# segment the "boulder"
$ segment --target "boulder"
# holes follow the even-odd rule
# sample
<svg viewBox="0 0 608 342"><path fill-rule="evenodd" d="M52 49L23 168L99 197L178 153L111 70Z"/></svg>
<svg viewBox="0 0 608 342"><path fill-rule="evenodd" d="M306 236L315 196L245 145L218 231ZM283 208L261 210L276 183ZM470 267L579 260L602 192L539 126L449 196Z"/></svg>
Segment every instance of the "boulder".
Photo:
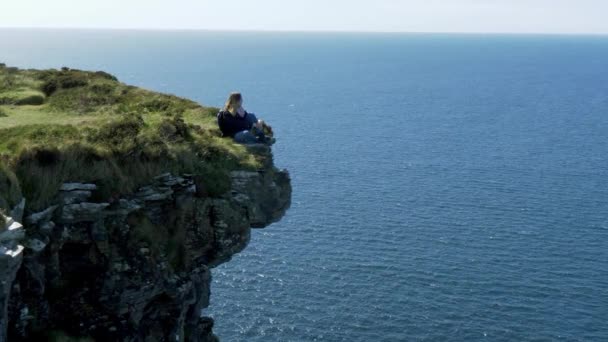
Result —
<svg viewBox="0 0 608 342"><path fill-rule="evenodd" d="M92 191L97 189L97 187L95 184L75 183L65 183L60 187L60 191L66 191L83 190Z"/></svg>
<svg viewBox="0 0 608 342"><path fill-rule="evenodd" d="M32 214L25 218L24 222L28 225L34 225L43 223L48 221L52 218L55 211L58 207L58 205L54 205L50 207L40 212L39 212Z"/></svg>
<svg viewBox="0 0 608 342"><path fill-rule="evenodd" d="M0 230L0 242L11 241L17 241L23 239L25 236L25 231L21 223L15 221L9 217L5 217L5 222Z"/></svg>
<svg viewBox="0 0 608 342"><path fill-rule="evenodd" d="M60 220L63 223L71 223L84 222L88 221L90 222L95 221L101 219L104 215L104 211L109 205L109 203L86 203L69 204L62 207L62 210Z"/></svg>
<svg viewBox="0 0 608 342"><path fill-rule="evenodd" d="M0 246L0 322L0 341L7 341L5 338L8 326L8 321L7 317L8 313L8 306L12 288L17 272L22 265L24 247L20 245L14 245L12 246L1 243Z"/></svg>

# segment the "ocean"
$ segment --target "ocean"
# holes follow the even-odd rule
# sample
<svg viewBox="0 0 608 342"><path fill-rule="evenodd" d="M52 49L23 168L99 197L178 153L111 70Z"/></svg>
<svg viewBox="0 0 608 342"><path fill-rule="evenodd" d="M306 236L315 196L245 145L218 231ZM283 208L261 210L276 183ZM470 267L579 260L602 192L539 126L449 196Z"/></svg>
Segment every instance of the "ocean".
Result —
<svg viewBox="0 0 608 342"><path fill-rule="evenodd" d="M108 71L124 82L193 99L206 105L221 106L230 91L242 91L247 109L272 124L276 132L275 164L290 170L294 187L292 208L281 222L254 232L248 249L214 270L211 304L204 314L216 318L215 333L224 341L608 341L608 36L584 36L225 32L181 31L0 30L0 35L0 61L12 66L42 68L65 66Z"/></svg>

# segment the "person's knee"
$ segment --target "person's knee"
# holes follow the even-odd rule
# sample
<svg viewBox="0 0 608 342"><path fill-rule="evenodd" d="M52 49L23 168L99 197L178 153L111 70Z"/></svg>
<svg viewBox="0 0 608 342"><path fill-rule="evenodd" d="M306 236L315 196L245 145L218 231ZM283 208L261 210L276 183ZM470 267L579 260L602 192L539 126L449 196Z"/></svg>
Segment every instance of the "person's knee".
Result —
<svg viewBox="0 0 608 342"><path fill-rule="evenodd" d="M256 143L257 139L255 135L248 131L242 131L235 134L234 139L235 142L245 144Z"/></svg>

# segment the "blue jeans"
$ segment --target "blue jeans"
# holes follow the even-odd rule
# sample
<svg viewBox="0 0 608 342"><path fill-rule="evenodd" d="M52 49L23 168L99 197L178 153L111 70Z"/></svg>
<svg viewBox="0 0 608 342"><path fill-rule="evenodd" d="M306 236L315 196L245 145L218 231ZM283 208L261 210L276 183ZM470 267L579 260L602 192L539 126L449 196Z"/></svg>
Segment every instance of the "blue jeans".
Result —
<svg viewBox="0 0 608 342"><path fill-rule="evenodd" d="M247 144L264 143L265 141L265 137L263 133L259 132L255 134L251 132L253 131L244 130L235 134L234 139L235 142L243 144ZM257 132L257 129L252 130Z"/></svg>
<svg viewBox="0 0 608 342"><path fill-rule="evenodd" d="M262 131L254 127L251 131L246 130L236 133L234 137L235 142L243 144L247 144L264 143L266 142L266 137ZM253 125L258 121L257 117L252 113L248 113L247 118L249 122Z"/></svg>

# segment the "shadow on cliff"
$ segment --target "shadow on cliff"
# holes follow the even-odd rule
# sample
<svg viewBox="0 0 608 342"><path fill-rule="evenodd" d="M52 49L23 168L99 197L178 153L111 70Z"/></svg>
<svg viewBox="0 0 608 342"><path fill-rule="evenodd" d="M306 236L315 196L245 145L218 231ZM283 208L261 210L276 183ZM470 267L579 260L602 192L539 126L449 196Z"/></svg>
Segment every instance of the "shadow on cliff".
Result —
<svg viewBox="0 0 608 342"><path fill-rule="evenodd" d="M263 162L258 170L236 170L229 173L229 187L223 194L209 194L207 180L201 175L167 173L155 177L153 181L134 192L103 202L95 195L99 188L96 183L63 183L46 208L31 213L15 187L12 198L4 201L7 205L19 202L4 222L21 226L4 229L2 267L5 285L1 297L5 310L2 327L11 341L69 340L68 335L99 341L215 341L212 318L201 317L201 310L209 305L211 275L209 269L228 260L248 245L251 227L261 228L281 219L291 203L291 186L289 174L274 167L269 147L253 146L250 152L257 154Z"/></svg>

